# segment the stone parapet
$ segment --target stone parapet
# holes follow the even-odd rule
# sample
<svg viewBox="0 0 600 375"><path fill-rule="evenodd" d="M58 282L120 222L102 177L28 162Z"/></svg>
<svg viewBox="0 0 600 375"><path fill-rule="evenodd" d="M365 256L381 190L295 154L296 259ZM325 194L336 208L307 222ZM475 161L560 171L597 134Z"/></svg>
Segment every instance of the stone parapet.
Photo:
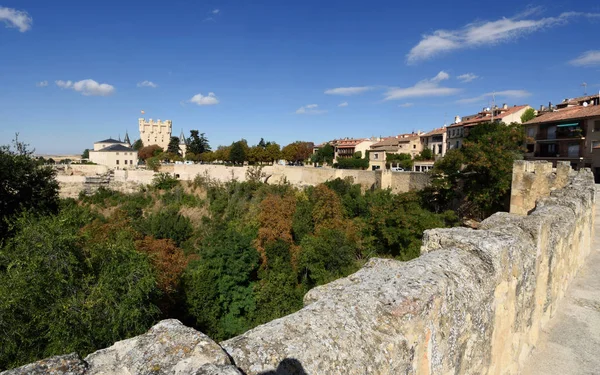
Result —
<svg viewBox="0 0 600 375"><path fill-rule="evenodd" d="M307 374L518 374L522 363L535 345L540 331L552 315L569 282L577 272L590 250L595 202L595 190L592 173L586 170L571 174L565 187L550 192L548 197L539 199L537 208L526 216L498 213L485 220L478 230L461 228L426 230L421 257L406 263L388 259L373 259L357 273L309 291L305 297L305 308L293 314L258 327L244 334L221 343L239 368L249 375L275 369L284 360L295 359Z"/></svg>

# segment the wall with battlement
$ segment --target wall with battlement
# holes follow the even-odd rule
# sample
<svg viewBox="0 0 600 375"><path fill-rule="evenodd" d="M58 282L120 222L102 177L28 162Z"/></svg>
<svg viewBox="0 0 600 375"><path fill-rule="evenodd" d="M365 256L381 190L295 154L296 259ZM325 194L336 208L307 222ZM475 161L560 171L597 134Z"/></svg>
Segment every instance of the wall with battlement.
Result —
<svg viewBox="0 0 600 375"><path fill-rule="evenodd" d="M544 161L515 161L513 168L513 173L511 191L510 213L525 215L533 209L538 198L549 195L550 191L564 187L568 182L569 175L572 171L569 162L559 161L556 168L552 169L552 164Z"/></svg>

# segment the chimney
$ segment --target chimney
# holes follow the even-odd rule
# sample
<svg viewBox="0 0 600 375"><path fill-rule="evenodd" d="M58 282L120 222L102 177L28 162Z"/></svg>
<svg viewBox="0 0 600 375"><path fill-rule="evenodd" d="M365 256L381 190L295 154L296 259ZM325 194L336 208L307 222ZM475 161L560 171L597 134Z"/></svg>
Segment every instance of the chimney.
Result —
<svg viewBox="0 0 600 375"><path fill-rule="evenodd" d="M454 123L456 124L461 122L461 117L457 115L456 115L454 119Z"/></svg>
<svg viewBox="0 0 600 375"><path fill-rule="evenodd" d="M508 105L505 103L503 103L502 108L504 109L508 109Z"/></svg>
<svg viewBox="0 0 600 375"><path fill-rule="evenodd" d="M540 105L540 107L539 111L541 112L545 111L545 106L544 105Z"/></svg>

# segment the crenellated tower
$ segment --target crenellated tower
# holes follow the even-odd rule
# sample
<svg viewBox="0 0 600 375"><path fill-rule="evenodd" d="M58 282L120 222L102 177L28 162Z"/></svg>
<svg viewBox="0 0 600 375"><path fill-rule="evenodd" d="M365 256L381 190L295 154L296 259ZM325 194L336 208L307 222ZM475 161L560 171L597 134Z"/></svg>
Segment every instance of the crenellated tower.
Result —
<svg viewBox="0 0 600 375"><path fill-rule="evenodd" d="M170 120L161 121L160 119L156 120L151 119L147 120L143 118L139 118L139 124L140 138L145 146L147 146L155 144L166 150L168 146L172 132L172 121Z"/></svg>

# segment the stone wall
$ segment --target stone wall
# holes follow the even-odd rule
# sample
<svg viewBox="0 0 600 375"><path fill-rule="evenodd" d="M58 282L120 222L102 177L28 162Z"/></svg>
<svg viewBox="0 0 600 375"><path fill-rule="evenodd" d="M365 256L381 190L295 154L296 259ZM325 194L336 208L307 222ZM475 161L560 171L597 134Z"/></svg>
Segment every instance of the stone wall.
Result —
<svg viewBox="0 0 600 375"><path fill-rule="evenodd" d="M239 368L249 375L274 369L284 360L292 358L299 362L307 374L448 374L518 374L523 361L535 346L540 330L552 315L558 301L590 251L593 226L595 191L592 173L587 170L571 174L565 188L550 192L550 196L539 199L536 209L526 216L498 213L485 220L478 230L463 228L426 230L421 257L406 263L388 259L373 259L357 273L309 291L305 297L305 308L293 314L258 327L244 334L221 343Z"/></svg>
<svg viewBox="0 0 600 375"><path fill-rule="evenodd" d="M357 170L344 170L327 168L279 166L265 166L262 170L264 176L262 180L272 184L286 182L298 187L313 186L338 178L352 178L355 184L360 184L364 191L382 187L382 172L385 177L385 188L391 188L393 192L399 193L422 189L430 183L430 177L424 173L412 172L400 172ZM196 165L170 165L161 167L160 172L174 174L181 180L192 180L198 175L208 177L216 181L225 182L235 179L239 181L245 181L247 172L250 167L234 167L219 165ZM115 170L108 188L124 192L136 191L140 186L151 184L155 173L151 171L141 170ZM106 173L105 169L101 171L91 167L87 172L82 170L74 173L67 171L59 171L57 178L61 186L61 197L76 197L80 191L85 190L85 179L70 179L71 175L77 175L94 176Z"/></svg>
<svg viewBox="0 0 600 375"><path fill-rule="evenodd" d="M568 182L568 178L571 171L570 163L563 161L557 162L557 168L553 169L551 163L544 161L515 161L513 169L511 192L510 213L525 215L532 210L535 206L537 199L549 195L550 191L564 187Z"/></svg>

